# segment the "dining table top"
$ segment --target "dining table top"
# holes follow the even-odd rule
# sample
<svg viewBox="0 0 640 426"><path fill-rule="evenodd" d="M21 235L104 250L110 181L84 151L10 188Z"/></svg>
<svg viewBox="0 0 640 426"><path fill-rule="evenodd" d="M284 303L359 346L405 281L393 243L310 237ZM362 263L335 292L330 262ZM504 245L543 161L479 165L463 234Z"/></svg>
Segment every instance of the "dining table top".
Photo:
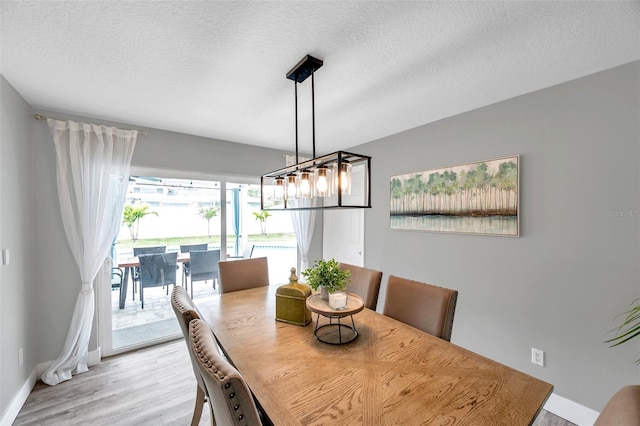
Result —
<svg viewBox="0 0 640 426"><path fill-rule="evenodd" d="M315 339L312 326L301 327L275 320L276 285L211 296L196 303L201 314L211 327L222 349L245 379L262 410L274 425L386 425L390 424L495 425L530 425L554 389L550 384L456 345L366 308L353 316L359 335L353 342L338 346L325 344Z"/></svg>

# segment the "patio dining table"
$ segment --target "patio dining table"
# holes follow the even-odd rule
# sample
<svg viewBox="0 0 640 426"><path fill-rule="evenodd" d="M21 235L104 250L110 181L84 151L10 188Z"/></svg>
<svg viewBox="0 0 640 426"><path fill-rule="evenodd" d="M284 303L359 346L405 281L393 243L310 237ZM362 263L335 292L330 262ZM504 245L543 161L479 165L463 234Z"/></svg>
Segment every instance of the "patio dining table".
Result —
<svg viewBox="0 0 640 426"><path fill-rule="evenodd" d="M132 286L135 285L134 281L134 268L140 266L139 258L135 256L131 256L118 259L118 267L124 269L123 281L122 284L122 291L120 292L119 305L119 309L124 309L125 305L127 291L128 287L129 277L131 274L132 282ZM177 258L177 263L182 263L189 262L190 258L190 253L178 253Z"/></svg>

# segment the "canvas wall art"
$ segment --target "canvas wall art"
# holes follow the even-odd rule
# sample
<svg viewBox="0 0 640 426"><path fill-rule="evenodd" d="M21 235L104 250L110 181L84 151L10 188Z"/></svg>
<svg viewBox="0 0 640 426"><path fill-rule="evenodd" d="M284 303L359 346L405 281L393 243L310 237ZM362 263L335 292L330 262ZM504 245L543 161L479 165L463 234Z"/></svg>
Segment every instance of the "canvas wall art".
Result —
<svg viewBox="0 0 640 426"><path fill-rule="evenodd" d="M395 229L508 236L519 236L519 156L503 158L394 176L390 177L390 227Z"/></svg>

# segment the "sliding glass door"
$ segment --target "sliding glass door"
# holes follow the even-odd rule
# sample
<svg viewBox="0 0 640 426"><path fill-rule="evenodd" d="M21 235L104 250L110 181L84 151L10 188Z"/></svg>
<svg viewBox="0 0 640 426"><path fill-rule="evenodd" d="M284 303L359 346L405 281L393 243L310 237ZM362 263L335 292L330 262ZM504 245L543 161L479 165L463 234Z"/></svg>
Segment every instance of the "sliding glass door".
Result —
<svg viewBox="0 0 640 426"><path fill-rule="evenodd" d="M289 212L261 212L260 207L260 190L257 184L229 182L223 179L214 180L172 179L154 176L131 176L121 230L113 245L112 255L114 270L114 280L109 294L103 293L99 325L101 346L105 355L114 354L182 336L170 303L170 293L173 285L149 285L139 267L139 255L144 253L159 254L176 253L175 285L184 285L197 304L219 291L216 280L192 282L185 272L188 268L180 254L191 246L198 250L214 250L221 260L231 260L246 257L268 257L271 284L285 283L297 259L297 248Z"/></svg>

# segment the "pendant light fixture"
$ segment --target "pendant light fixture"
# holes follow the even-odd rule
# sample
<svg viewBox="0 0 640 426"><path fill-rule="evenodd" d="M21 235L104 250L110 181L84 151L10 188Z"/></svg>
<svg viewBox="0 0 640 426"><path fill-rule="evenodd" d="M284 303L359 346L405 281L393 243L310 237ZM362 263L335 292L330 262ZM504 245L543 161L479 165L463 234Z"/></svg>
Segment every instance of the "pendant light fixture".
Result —
<svg viewBox="0 0 640 426"><path fill-rule="evenodd" d="M371 166L371 157L343 151L339 151L316 158L315 139L315 101L314 74L323 64L322 60L307 55L291 70L285 76L294 82L295 100L295 142L296 164L265 174L261 176L261 210L301 210L355 208L371 208L370 172ZM299 163L298 146L298 84L303 82L311 76L311 99L313 159Z"/></svg>

